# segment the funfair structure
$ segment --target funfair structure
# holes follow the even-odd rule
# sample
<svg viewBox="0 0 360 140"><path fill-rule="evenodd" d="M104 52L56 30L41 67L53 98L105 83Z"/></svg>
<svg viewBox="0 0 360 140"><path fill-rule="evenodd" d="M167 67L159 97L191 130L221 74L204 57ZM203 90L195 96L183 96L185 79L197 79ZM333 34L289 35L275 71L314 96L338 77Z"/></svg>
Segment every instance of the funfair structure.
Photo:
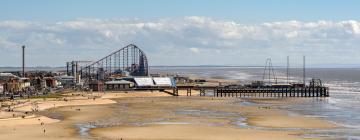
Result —
<svg viewBox="0 0 360 140"><path fill-rule="evenodd" d="M93 62L88 65L84 67L80 68L79 73L81 75L82 79L97 80L103 80L108 78L112 76L112 75L141 76L148 76L149 74L149 70L148 61L146 56L144 52L135 45L134 44L130 44L116 51L97 61Z"/></svg>

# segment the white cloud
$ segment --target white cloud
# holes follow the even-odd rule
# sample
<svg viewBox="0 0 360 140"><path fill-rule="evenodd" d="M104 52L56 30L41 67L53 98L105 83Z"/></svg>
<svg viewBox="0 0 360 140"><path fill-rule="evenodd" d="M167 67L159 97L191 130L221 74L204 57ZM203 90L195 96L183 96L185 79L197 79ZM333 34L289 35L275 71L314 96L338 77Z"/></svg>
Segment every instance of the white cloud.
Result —
<svg viewBox="0 0 360 140"><path fill-rule="evenodd" d="M200 53L200 50L197 48L189 48L191 52L192 51L194 53Z"/></svg>
<svg viewBox="0 0 360 140"><path fill-rule="evenodd" d="M320 21L310 22L292 21L270 22L258 24L242 24L237 22L217 20L207 17L192 16L181 18L166 18L148 21L136 19L80 19L69 21L61 21L53 23L48 23L24 21L0 21L0 66L13 65L16 59L12 60L6 58L11 57L17 57L19 52L16 47L25 44L29 52L29 63L33 65L61 65L66 61L74 59L95 60L130 43L134 43L147 52L151 65L179 65L206 64L261 65L266 57L272 57L276 60L283 61L282 59L288 55L309 55L313 63L358 63L360 59L358 56L360 39L360 22L352 20L336 22L332 21ZM189 50L197 55L186 56Z"/></svg>

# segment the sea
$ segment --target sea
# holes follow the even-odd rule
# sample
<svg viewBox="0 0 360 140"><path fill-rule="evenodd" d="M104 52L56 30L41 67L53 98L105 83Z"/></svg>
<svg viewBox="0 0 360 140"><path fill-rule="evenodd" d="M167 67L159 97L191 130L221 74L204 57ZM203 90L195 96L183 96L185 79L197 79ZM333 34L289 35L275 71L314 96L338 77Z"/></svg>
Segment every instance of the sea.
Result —
<svg viewBox="0 0 360 140"><path fill-rule="evenodd" d="M308 85L311 79L321 79L323 85L330 87L330 97L324 98L308 98L300 103L282 106L281 108L288 111L290 113L295 113L311 117L321 118L332 122L342 127L329 130L313 130L319 132L316 137L319 137L335 139L360 140L360 68L305 68L305 80ZM275 68L270 71L270 78L269 77L269 71L264 69L263 67L152 67L150 72L167 73L194 76L206 78L225 79L234 80L241 84L251 83L253 81L259 81L263 80L266 82L270 79L270 82L276 82L281 83L294 82L303 83L303 74L304 72L302 68L291 68L288 70L285 68ZM290 73L287 76L287 71Z"/></svg>

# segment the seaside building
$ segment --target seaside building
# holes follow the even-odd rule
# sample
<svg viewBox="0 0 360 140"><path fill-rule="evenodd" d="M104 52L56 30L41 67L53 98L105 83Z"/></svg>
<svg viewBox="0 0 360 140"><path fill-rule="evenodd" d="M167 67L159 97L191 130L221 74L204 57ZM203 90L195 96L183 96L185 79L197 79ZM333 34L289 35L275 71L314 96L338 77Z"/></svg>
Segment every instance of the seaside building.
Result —
<svg viewBox="0 0 360 140"><path fill-rule="evenodd" d="M65 88L71 88L75 86L76 85L75 81L75 77L73 76L61 75L63 76L59 76L55 78L61 83L61 85Z"/></svg>
<svg viewBox="0 0 360 140"><path fill-rule="evenodd" d="M25 88L30 88L31 85L30 80L29 78L20 78L19 81L19 86L20 90L27 89Z"/></svg>
<svg viewBox="0 0 360 140"><path fill-rule="evenodd" d="M11 73L0 73L0 81L8 81L12 79L16 79L19 78L19 77Z"/></svg>
<svg viewBox="0 0 360 140"><path fill-rule="evenodd" d="M21 78L11 73L0 73L0 83L2 83L2 92L16 93L16 92L28 90L29 89L31 85L30 80L29 78Z"/></svg>
<svg viewBox="0 0 360 140"><path fill-rule="evenodd" d="M0 83L0 94L3 94L4 92L4 87L2 83Z"/></svg>
<svg viewBox="0 0 360 140"><path fill-rule="evenodd" d="M134 84L135 83L124 80L121 80L119 81L109 81L105 82L105 84L106 90L111 91L115 91L128 90L134 86Z"/></svg>
<svg viewBox="0 0 360 140"><path fill-rule="evenodd" d="M45 87L55 88L61 85L61 81L60 83L56 78L52 77L44 77L43 79L45 82Z"/></svg>
<svg viewBox="0 0 360 140"><path fill-rule="evenodd" d="M89 83L89 89L93 91L104 91L104 82L100 81L93 81Z"/></svg>
<svg viewBox="0 0 360 140"><path fill-rule="evenodd" d="M30 79L30 83L33 88L34 86L34 89L39 90L40 90L45 87L41 86L44 85L42 83L42 79L39 77L34 77Z"/></svg>
<svg viewBox="0 0 360 140"><path fill-rule="evenodd" d="M20 86L19 79L12 79L8 81L7 81L5 85L4 86L5 91L10 93L14 93L20 91Z"/></svg>

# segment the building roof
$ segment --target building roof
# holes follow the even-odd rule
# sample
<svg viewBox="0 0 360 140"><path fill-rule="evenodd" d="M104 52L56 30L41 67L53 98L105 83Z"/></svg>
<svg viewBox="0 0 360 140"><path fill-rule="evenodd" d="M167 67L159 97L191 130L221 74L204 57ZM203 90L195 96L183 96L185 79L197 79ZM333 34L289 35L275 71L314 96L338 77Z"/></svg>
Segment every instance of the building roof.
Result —
<svg viewBox="0 0 360 140"><path fill-rule="evenodd" d="M74 79L76 77L72 76L62 75L61 76L57 76L56 78L65 79Z"/></svg>
<svg viewBox="0 0 360 140"><path fill-rule="evenodd" d="M19 77L11 73L0 73L0 77Z"/></svg>
<svg viewBox="0 0 360 140"><path fill-rule="evenodd" d="M134 80L136 82L137 86L154 86L154 83L152 78L150 77L135 77Z"/></svg>
<svg viewBox="0 0 360 140"><path fill-rule="evenodd" d="M173 86L171 79L172 78L166 77L153 77L153 79L155 83L155 85L160 86Z"/></svg>
<svg viewBox="0 0 360 140"><path fill-rule="evenodd" d="M0 81L8 81L12 79L14 79L18 80L19 78L19 77L11 73L0 73Z"/></svg>

